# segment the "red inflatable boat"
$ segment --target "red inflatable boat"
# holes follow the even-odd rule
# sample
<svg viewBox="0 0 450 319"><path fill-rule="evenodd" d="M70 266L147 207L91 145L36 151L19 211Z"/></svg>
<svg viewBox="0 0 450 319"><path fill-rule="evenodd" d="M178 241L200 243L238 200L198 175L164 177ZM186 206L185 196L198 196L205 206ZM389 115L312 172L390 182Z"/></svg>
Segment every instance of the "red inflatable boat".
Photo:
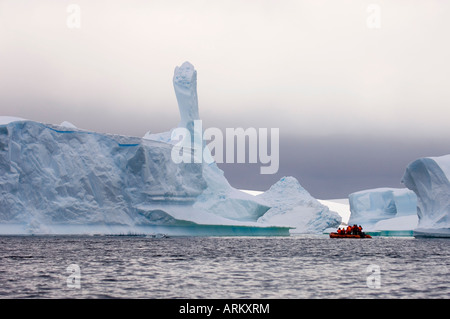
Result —
<svg viewBox="0 0 450 319"><path fill-rule="evenodd" d="M333 232L331 233L330 234L330 238L364 238L373 238L370 235L366 234L359 235L347 234L338 234L337 232Z"/></svg>

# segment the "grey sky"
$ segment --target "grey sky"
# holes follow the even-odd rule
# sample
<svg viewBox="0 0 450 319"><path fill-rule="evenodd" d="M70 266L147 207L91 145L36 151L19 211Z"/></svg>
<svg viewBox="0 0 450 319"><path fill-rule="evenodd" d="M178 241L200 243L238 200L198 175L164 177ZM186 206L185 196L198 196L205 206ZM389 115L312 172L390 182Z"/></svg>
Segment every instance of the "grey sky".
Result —
<svg viewBox="0 0 450 319"><path fill-rule="evenodd" d="M179 124L179 115L171 80L174 68L188 59L198 70L199 110L205 127L279 127L281 140L280 171L274 176L261 176L256 169L231 164L222 166L232 185L265 190L282 175L294 175L314 195L320 197L341 197L362 188L385 186L401 187L399 183L405 165L417 156L449 154L446 140L450 137L449 43L448 38L450 1L319 1L137 1L114 0L102 1L0 0L0 115L13 115L44 122L57 123L67 120L82 128L98 131L140 136L149 130L156 132L165 131ZM81 29L69 29L65 23L70 14L66 10L70 3L78 4L81 10ZM371 2L379 5L381 29L370 29L366 22L371 13L366 10Z"/></svg>

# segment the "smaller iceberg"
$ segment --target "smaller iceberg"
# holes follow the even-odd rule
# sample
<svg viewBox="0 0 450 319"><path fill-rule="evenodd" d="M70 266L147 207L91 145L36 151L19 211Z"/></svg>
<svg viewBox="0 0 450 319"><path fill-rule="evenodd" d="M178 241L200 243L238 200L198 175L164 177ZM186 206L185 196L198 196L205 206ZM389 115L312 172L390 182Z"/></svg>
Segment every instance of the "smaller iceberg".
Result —
<svg viewBox="0 0 450 319"><path fill-rule="evenodd" d="M351 215L348 222L351 225L355 224L362 225L365 230L374 231L388 231L392 234L396 231L401 231L402 234L410 234L417 224L417 198L414 192L408 189L390 188L375 188L356 192L349 195L349 200Z"/></svg>
<svg viewBox="0 0 450 319"><path fill-rule="evenodd" d="M59 126L66 128L73 129L77 129L77 127L73 124L72 123L67 121L63 121Z"/></svg>
<svg viewBox="0 0 450 319"><path fill-rule="evenodd" d="M351 214L350 209L349 202L348 198L341 198L337 199L325 199L327 200L318 199L318 201L322 204L326 206L332 211L336 212L341 216L342 220L342 226L347 225L349 219ZM329 231L336 231L335 227Z"/></svg>
<svg viewBox="0 0 450 319"><path fill-rule="evenodd" d="M450 237L450 184L449 180L450 172L450 155L438 157L429 157L417 159L408 165L402 179L402 183L416 194L418 199L417 204L418 225L414 232L414 236L419 237Z"/></svg>
<svg viewBox="0 0 450 319"><path fill-rule="evenodd" d="M269 190L261 194L256 196L261 203L271 207L263 216L258 219L258 222L270 224L282 225L295 228L290 231L292 233L321 233L328 228L337 228L340 224L342 219L340 215L334 211L330 211L328 207L322 204L308 193L294 177L284 177L279 181L271 186Z"/></svg>

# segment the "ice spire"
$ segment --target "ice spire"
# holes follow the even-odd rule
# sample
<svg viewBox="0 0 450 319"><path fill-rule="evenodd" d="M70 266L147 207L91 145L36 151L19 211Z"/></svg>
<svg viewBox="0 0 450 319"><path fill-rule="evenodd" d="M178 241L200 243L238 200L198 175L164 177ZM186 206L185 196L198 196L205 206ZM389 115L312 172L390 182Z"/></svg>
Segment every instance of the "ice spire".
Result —
<svg viewBox="0 0 450 319"><path fill-rule="evenodd" d="M180 136L183 136L182 141L177 143L177 145L193 150L194 163L202 163L204 156L207 163L211 163L214 161L203 139L203 132L202 123L199 117L197 89L197 73L192 64L186 61L180 67L176 66L174 73L173 82L181 118L179 128L172 131L171 140ZM187 132L183 130L180 134L180 130L187 129ZM188 154L189 158L192 154Z"/></svg>
<svg viewBox="0 0 450 319"><path fill-rule="evenodd" d="M180 67L176 67L174 72L173 83L178 104L181 118L180 126L189 129L191 132L193 128L193 120L199 120L197 89L197 72L192 64L186 61Z"/></svg>

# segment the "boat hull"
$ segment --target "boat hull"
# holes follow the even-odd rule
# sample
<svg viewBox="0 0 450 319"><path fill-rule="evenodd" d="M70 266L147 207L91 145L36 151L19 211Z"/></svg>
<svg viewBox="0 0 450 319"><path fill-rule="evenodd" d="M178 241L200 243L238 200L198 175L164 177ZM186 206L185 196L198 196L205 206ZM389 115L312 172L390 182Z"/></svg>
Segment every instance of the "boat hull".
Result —
<svg viewBox="0 0 450 319"><path fill-rule="evenodd" d="M367 234L363 235L357 235L349 234L341 235L337 233L330 233L330 238L354 238L361 239L368 238L372 238L371 236Z"/></svg>

